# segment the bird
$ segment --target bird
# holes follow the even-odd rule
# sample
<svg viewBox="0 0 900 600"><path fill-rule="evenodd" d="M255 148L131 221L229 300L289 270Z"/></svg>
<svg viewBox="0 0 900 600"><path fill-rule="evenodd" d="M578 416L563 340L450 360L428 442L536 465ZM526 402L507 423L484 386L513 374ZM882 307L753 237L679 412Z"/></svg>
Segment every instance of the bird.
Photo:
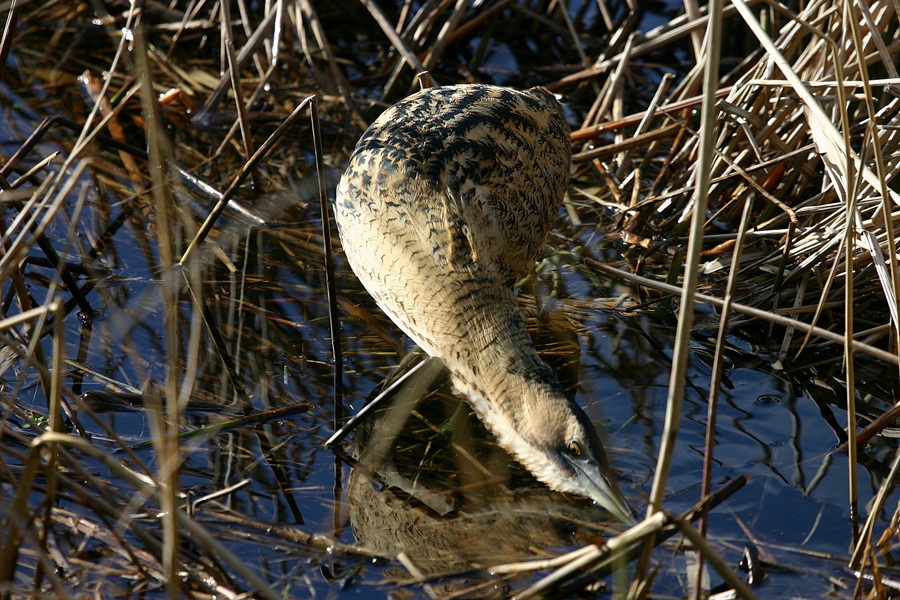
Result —
<svg viewBox="0 0 900 600"><path fill-rule="evenodd" d="M585 412L567 396L552 369L542 360L530 338L515 296L515 283L530 273L544 246L551 223L561 208L567 187L571 161L570 131L557 98L543 87L521 90L478 83L426 88L403 99L382 113L361 136L337 187L334 210L340 241L351 269L384 313L426 353L445 362L455 391L464 398L501 447L552 490L588 497L624 523L634 523L632 511L615 483L602 443Z"/></svg>

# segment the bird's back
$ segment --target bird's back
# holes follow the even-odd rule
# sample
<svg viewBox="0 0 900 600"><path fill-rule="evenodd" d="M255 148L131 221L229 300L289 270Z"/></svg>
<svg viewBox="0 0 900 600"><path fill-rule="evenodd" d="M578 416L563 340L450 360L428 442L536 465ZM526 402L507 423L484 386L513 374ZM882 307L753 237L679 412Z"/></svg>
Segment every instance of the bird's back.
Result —
<svg viewBox="0 0 900 600"><path fill-rule="evenodd" d="M559 209L565 190L570 157L567 127L556 99L541 87L523 92L483 85L425 89L396 104L377 119L361 138L340 184L335 209L344 248L353 269L384 311L430 354L447 358L442 336L451 341L455 330L476 324L465 321L479 309L470 303L509 303L513 281L527 274L542 249L550 223Z"/></svg>
<svg viewBox="0 0 900 600"><path fill-rule="evenodd" d="M562 117L559 103L548 91L538 88L522 92L483 85L425 89L400 102L380 116L361 138L341 185L338 205L339 223L358 218L369 224L396 212L397 224L416 228L423 239L423 247L433 251L437 261L465 262L470 259L513 280L526 274L541 250L551 221L559 209L565 189L569 163L568 127Z"/></svg>

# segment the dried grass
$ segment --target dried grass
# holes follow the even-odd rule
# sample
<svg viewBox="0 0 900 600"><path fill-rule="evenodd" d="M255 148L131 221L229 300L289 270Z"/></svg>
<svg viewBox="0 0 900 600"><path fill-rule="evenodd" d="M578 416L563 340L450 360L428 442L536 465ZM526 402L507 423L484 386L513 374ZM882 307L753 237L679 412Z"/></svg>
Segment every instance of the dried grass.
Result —
<svg viewBox="0 0 900 600"><path fill-rule="evenodd" d="M396 353L403 345L377 318L358 309L359 287L335 293L328 229L322 230L319 208L353 139L384 103L406 94L423 68L440 84L468 80L486 66L489 45L509 28L552 52L529 54L525 43L516 69L502 77L512 85L539 84L564 93L583 126L574 133L576 171L567 210L571 224L594 212L613 224L608 235L650 279L636 279L654 303L679 290L683 264L669 249L683 246L695 199L700 145L691 112L701 104L706 9L698 6L643 35L635 6L598 4L610 36L578 30L591 3L467 2L409 3L393 13L373 0L347 3L348 16L369 19L366 57L335 28L335 16L305 0L279 0L260 13L244 2L99 4L61 1L12 4L0 46L6 86L2 100L14 146L0 173L0 290L3 294L0 327L0 597L39 594L277 596L296 593L304 574L271 571L232 553L237 537L304 556L312 564L362 571L377 552L297 527L274 527L235 505L253 505L251 476L191 503L180 491L194 452L222 431L243 437L261 422L276 429L304 397L318 408L291 423L305 434L331 425L342 409L340 349L314 323L335 322L338 308L357 316L347 352L359 370L384 371L394 356L362 355L367 338ZM699 288L685 296L712 303L753 316L732 326L731 333L767 319L780 364L801 364L806 353L831 351L846 364L849 419L854 424L854 365L882 374L897 389L898 314L897 203L900 28L894 2L843 4L814 0L796 14L776 2L724 6L723 24L758 38L718 81L715 121ZM668 524L702 547L687 519L658 512L630 533L549 563L501 567L504 584L532 569L562 569L522 591L521 597L584 588L586 571L609 568L608 557ZM146 405L154 453L119 434L97 408L99 402ZM257 460L272 468L277 491L299 523L302 511L292 503L290 433L239 468L252 475ZM896 462L861 534L851 566L878 576L877 518L897 470ZM644 61L685 46L699 59L677 84ZM276 253L306 275L301 284L275 273L256 245ZM206 401L210 422L186 436L191 408ZM711 548L703 554L738 588L741 584ZM860 445L897 417L892 411L857 438ZM647 94L645 109L636 114L629 94L637 88ZM309 103L317 107L310 126L301 118ZM115 272L140 273L120 287ZM302 374L295 379L272 377L279 369ZM480 40L462 62L461 46ZM305 298L295 305L278 304L290 296Z"/></svg>

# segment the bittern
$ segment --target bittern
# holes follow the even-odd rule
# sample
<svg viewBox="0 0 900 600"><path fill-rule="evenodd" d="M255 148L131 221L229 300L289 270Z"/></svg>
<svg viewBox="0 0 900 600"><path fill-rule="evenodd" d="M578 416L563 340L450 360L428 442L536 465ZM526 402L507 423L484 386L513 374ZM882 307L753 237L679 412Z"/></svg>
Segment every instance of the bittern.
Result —
<svg viewBox="0 0 900 600"><path fill-rule="evenodd" d="M557 99L542 87L523 91L484 85L462 85L421 90L386 110L361 137L338 186L335 213L342 244L351 268L384 312L422 349L445 362L454 385L503 448L549 488L590 498L621 520L632 522L632 513L611 477L604 450L586 414L566 395L552 369L538 356L517 306L513 284L531 271L565 195L571 159L569 131Z"/></svg>

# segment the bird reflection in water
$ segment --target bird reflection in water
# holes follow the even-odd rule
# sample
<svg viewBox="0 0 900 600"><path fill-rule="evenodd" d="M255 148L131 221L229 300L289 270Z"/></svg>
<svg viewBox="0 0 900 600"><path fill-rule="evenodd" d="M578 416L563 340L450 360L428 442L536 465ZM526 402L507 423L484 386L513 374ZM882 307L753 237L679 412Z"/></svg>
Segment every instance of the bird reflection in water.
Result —
<svg viewBox="0 0 900 600"><path fill-rule="evenodd" d="M552 491L539 484L500 447L463 402L453 395L443 366L437 360L400 385L390 402L358 428L352 449L356 462L348 483L349 518L356 540L388 555L406 554L420 574L431 579L463 574L505 562L544 556L543 550L593 542L608 525L608 514L600 507ZM482 571L475 580L470 573L461 580L445 581L441 584L454 587L504 584ZM395 583L409 583L415 578L405 569L393 566L383 569L383 576Z"/></svg>

